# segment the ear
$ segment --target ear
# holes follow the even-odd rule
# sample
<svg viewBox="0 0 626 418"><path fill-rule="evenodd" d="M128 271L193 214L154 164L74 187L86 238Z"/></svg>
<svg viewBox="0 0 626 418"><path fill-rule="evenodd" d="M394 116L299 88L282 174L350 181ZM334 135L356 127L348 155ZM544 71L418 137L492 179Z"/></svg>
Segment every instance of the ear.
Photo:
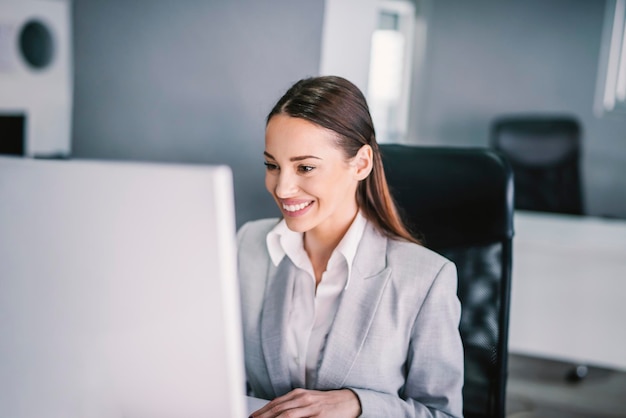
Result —
<svg viewBox="0 0 626 418"><path fill-rule="evenodd" d="M367 145L363 145L352 160L351 165L355 168L354 174L356 180L360 181L364 179L369 175L372 170L373 164L373 152L371 146Z"/></svg>

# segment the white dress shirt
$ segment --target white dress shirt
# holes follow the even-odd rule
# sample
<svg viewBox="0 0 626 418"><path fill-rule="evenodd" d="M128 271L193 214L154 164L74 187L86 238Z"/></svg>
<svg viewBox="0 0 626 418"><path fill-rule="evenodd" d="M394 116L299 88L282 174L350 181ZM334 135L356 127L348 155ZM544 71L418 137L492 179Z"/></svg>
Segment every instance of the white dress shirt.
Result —
<svg viewBox="0 0 626 418"><path fill-rule="evenodd" d="M292 307L288 320L287 347L290 355L289 368L293 387L311 388L316 379L318 366L322 358L327 337L333 322L343 290L348 287L353 260L367 222L359 211L345 235L332 253L316 291L314 271L310 260L304 248L302 233L291 231L283 219L267 234L267 245L272 262L277 266L286 255L298 269L292 295Z"/></svg>

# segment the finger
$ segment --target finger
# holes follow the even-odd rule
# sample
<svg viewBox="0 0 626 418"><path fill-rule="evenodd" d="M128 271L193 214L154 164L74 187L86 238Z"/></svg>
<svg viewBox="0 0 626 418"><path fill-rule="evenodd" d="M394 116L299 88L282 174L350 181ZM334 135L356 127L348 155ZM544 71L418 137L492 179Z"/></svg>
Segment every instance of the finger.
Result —
<svg viewBox="0 0 626 418"><path fill-rule="evenodd" d="M253 413L251 416L255 418L271 418L283 416L285 412L289 411L288 416L295 418L313 416L312 411L310 397L306 395L307 390L297 389L286 394L271 401L263 407Z"/></svg>
<svg viewBox="0 0 626 418"><path fill-rule="evenodd" d="M289 402L284 402L264 411L259 410L250 415L254 418L277 418L281 417L296 418L313 417L312 408L308 405L301 405L296 401L287 401Z"/></svg>
<svg viewBox="0 0 626 418"><path fill-rule="evenodd" d="M287 401L293 397L293 393L290 392L282 396L275 398L256 411L250 416L255 417L260 415L269 411L278 405L282 404L282 403Z"/></svg>

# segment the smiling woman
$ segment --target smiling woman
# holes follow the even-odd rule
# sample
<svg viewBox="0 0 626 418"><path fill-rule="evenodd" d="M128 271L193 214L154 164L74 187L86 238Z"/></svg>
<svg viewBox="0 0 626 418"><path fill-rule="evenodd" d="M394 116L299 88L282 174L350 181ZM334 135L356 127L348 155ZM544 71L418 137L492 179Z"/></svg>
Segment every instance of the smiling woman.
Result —
<svg viewBox="0 0 626 418"><path fill-rule="evenodd" d="M359 181L368 175L372 167L372 156L371 147L363 146L355 156L346 162L342 151L334 145L337 137L333 132L305 120L284 115L276 115L268 123L266 133L266 187L277 203L289 228L294 231L301 232L310 231L306 236L309 240L313 236L334 236L336 242L343 235L353 220L357 212L356 190ZM316 272L317 279L322 273Z"/></svg>
<svg viewBox="0 0 626 418"><path fill-rule="evenodd" d="M363 417L433 415L462 416L463 352L459 333L460 305L456 295L457 278L454 263L421 246L403 225L388 188L372 121L364 95L354 84L340 77L328 76L300 80L278 101L268 116L265 137L266 186L281 211L282 219L267 219L246 223L238 233L238 262L242 302L246 373L251 395L270 400L253 417Z"/></svg>

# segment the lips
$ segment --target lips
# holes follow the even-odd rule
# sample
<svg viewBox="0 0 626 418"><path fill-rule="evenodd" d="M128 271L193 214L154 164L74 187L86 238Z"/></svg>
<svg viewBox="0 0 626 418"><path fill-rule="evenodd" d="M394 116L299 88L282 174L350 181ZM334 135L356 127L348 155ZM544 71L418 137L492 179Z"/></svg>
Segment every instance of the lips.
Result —
<svg viewBox="0 0 626 418"><path fill-rule="evenodd" d="M313 201L306 201L302 202L297 203L293 202L286 203L288 202L282 202L282 208L284 213L289 216L299 216L307 212L313 203Z"/></svg>

